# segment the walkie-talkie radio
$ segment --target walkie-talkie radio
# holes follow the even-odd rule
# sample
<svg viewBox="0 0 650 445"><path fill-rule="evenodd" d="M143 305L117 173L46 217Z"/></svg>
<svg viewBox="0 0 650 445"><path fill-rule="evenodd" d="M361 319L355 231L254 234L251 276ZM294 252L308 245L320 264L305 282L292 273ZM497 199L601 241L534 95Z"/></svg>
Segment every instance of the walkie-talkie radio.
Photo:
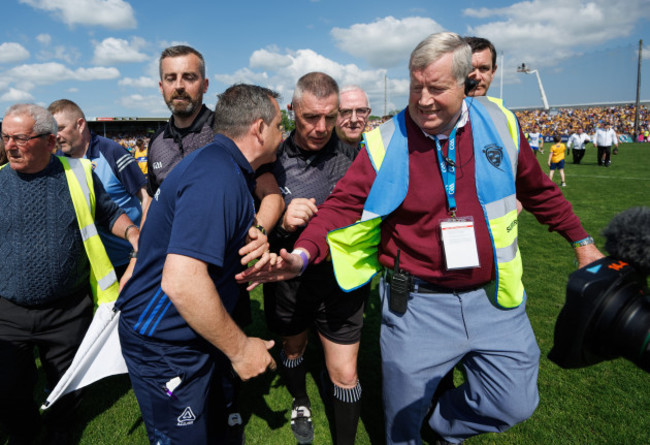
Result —
<svg viewBox="0 0 650 445"><path fill-rule="evenodd" d="M400 250L398 248L395 262L394 269L390 283L390 292L389 307L392 312L402 315L407 311L408 299L410 291L410 275L402 271L399 267Z"/></svg>

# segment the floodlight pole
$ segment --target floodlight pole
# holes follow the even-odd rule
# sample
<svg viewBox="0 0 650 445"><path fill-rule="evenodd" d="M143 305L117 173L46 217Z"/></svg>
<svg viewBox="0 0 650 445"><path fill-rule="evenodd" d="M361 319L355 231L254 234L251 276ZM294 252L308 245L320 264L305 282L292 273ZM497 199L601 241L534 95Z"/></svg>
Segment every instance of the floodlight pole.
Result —
<svg viewBox="0 0 650 445"><path fill-rule="evenodd" d="M643 40L639 40L639 45L638 62L637 77L636 96L635 107L634 131L635 143L638 139L639 131L640 131L639 127L640 101L641 72L641 65L643 49Z"/></svg>
<svg viewBox="0 0 650 445"><path fill-rule="evenodd" d="M545 92L539 74L538 70L531 70L523 64L516 70L519 72L529 74L536 74L537 79L540 92L544 107L545 110L549 110L549 107Z"/></svg>

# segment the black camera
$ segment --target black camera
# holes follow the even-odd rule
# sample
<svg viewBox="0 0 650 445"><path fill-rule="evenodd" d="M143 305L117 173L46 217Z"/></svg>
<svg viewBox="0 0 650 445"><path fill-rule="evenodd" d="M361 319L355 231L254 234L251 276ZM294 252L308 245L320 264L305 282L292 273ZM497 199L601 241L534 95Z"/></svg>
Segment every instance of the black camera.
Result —
<svg viewBox="0 0 650 445"><path fill-rule="evenodd" d="M647 277L650 273L650 207L635 207L615 216L603 233L607 239L605 247L611 256L603 258L576 271L570 275L567 287L566 300L555 326L554 345L548 356L550 360L564 368L577 368L620 357L628 359L645 371L650 373L650 297L647 285Z"/></svg>

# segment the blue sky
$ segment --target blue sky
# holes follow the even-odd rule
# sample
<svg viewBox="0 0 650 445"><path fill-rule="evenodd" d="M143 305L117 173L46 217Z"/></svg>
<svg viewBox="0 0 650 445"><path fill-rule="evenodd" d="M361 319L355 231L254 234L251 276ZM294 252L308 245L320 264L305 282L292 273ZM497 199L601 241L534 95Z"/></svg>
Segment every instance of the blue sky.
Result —
<svg viewBox="0 0 650 445"><path fill-rule="evenodd" d="M499 67L489 95L500 97L503 72L503 98L510 107L542 106L535 76L516 73L516 66L523 62L539 71L550 105L635 100L638 40L645 39L641 99L650 101L650 0L564 0L496 1L376 0L372 2L328 0L259 1L129 0L3 0L0 33L0 107L2 111L15 102L32 102L47 106L51 101L65 97L78 103L89 117L161 117L170 115L158 90L158 58L162 49L172 44L189 44L204 54L210 86L204 100L212 109L217 95L234 82L255 83L275 89L282 94L281 106L289 102L296 79L307 72L317 70L331 74L340 84L360 84L369 94L374 115L404 107L407 99L408 81L407 61L411 50L428 34L442 30L490 38L499 51Z"/></svg>

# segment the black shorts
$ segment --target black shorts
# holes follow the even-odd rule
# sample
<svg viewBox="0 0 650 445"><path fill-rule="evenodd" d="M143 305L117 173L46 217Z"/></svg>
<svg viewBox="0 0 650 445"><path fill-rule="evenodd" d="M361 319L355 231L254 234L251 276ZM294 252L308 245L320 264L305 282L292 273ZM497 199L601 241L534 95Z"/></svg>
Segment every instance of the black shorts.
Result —
<svg viewBox="0 0 650 445"><path fill-rule="evenodd" d="M318 265L310 265L302 276L291 280L264 284L264 299L266 320L270 330L282 336L291 336L299 334L314 325L319 332L328 339L337 344L353 344L360 341L364 309L369 293L369 284L351 292L342 291L336 282L331 262L325 262Z"/></svg>

